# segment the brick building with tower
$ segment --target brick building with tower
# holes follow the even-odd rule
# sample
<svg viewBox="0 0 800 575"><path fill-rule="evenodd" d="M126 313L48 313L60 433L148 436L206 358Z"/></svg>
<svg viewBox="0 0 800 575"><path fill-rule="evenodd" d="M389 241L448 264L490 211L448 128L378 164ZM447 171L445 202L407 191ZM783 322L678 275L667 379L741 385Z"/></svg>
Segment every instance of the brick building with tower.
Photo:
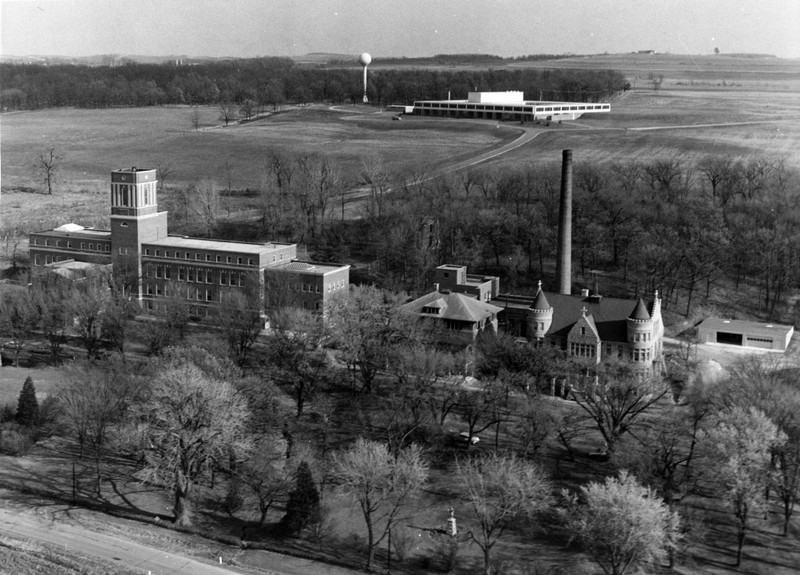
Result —
<svg viewBox="0 0 800 575"><path fill-rule="evenodd" d="M349 287L349 265L298 261L296 244L280 243L247 243L169 235L167 211L158 211L156 170L132 168L111 171L111 207L110 230L100 230L69 224L30 235L30 256L33 267L58 269L79 261L99 265L127 265L133 267L137 280L132 296L145 308L153 308L161 297L177 294L191 302L195 315L206 315L222 303L226 292L247 290L258 295L265 311L271 305L294 305L324 313L326 303L333 292ZM281 297L272 297L266 291L268 287L281 290Z"/></svg>

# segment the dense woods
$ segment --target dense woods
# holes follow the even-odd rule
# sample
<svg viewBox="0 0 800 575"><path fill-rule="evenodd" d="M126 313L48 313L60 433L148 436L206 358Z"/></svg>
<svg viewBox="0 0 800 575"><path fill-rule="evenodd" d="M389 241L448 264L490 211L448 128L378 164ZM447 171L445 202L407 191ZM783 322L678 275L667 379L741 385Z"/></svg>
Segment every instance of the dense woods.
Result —
<svg viewBox="0 0 800 575"><path fill-rule="evenodd" d="M203 105L228 104L249 107L272 107L285 103L331 102L340 103L359 100L363 92L360 70L357 66L330 68L296 64L285 57L199 63L187 66L144 64L129 64L121 66L39 65L0 64L0 109L7 111L69 106L87 108L169 105ZM452 71L416 69L380 69L377 64L370 69L368 92L373 105L410 104L416 99L464 98L468 91L480 90L487 91L522 90L528 97L570 101L599 101L624 88L625 80L621 73L612 71L507 69L476 69Z"/></svg>

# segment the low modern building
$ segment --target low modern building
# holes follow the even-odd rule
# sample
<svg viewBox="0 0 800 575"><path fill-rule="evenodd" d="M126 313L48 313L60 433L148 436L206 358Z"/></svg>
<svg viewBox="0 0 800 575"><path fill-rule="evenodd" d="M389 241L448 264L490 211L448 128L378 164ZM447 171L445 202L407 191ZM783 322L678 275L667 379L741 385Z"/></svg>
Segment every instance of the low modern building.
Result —
<svg viewBox="0 0 800 575"><path fill-rule="evenodd" d="M537 101L524 99L523 92L517 91L507 92L469 92L466 100L423 100L414 102L413 111L414 115L498 120L525 121L543 120L548 121L575 120L586 114L610 113L610 103Z"/></svg>
<svg viewBox="0 0 800 575"><path fill-rule="evenodd" d="M323 312L334 283L340 289L349 287L349 266L297 261L297 244L279 243L247 243L169 235L167 213L158 211L156 170L134 168L111 171L111 230L98 230L74 224L67 224L53 229L30 234L30 257L34 267L51 266L59 262L72 261L103 266L124 264L133 267L137 278L133 296L146 308L153 308L161 297L177 294L189 300L195 314L206 315L222 302L227 291L256 289L265 306L281 302ZM264 293L269 284L276 289L289 285L300 286L297 297L271 298ZM169 286L173 293L167 294Z"/></svg>
<svg viewBox="0 0 800 575"><path fill-rule="evenodd" d="M753 321L721 319L719 318L707 318L698 327L698 339L700 343L714 343L734 346L756 348L784 352L788 347L794 332L793 326L757 322Z"/></svg>

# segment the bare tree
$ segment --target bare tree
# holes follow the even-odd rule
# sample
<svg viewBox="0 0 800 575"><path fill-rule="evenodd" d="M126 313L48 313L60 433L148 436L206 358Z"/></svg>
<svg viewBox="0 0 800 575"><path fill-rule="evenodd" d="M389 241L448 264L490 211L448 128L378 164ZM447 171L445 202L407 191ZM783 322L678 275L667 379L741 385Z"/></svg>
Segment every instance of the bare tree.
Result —
<svg viewBox="0 0 800 575"><path fill-rule="evenodd" d="M158 181L158 191L162 193L167 180L172 176L174 169L171 162L158 161L154 164L156 165L156 169Z"/></svg>
<svg viewBox="0 0 800 575"><path fill-rule="evenodd" d="M102 320L111 301L110 292L107 287L91 281L85 281L75 285L71 292L69 300L65 303L71 313L79 336L87 352L87 360L95 360L102 344Z"/></svg>
<svg viewBox="0 0 800 575"><path fill-rule="evenodd" d="M323 321L308 310L284 307L275 311L271 317L272 333L268 339L269 358L274 370L277 381L290 387L296 403L296 417L302 416L306 402L313 399L325 378L326 356L322 343L327 333Z"/></svg>
<svg viewBox="0 0 800 575"><path fill-rule="evenodd" d="M595 381L592 374L587 375L585 383L578 389L573 389L573 396L578 405L585 411L594 422L606 443L608 454L612 455L620 437L639 423L641 416L647 412L670 391L669 385L658 376L640 374L625 364L611 364L603 366Z"/></svg>
<svg viewBox="0 0 800 575"><path fill-rule="evenodd" d="M195 131L199 130L200 125L201 121L199 110L195 107L193 107L192 111L189 117L190 124Z"/></svg>
<svg viewBox="0 0 800 575"><path fill-rule="evenodd" d="M68 428L78 441L80 448L80 454L83 458L85 446L93 450L95 465L95 493L100 494L102 477L101 464L104 450L108 441L108 434L112 425L122 421L131 402L137 395L142 386L142 379L131 374L129 369L122 365L111 362L103 365L87 364L73 364L66 369L66 384L57 392Z"/></svg>
<svg viewBox="0 0 800 575"><path fill-rule="evenodd" d="M471 519L477 524L477 530L468 532L471 540L479 546L484 555L484 574L492 574L491 552L506 530L532 520L537 514L546 510L553 504L551 492L552 486L544 471L536 465L511 455L494 454L476 456L456 462L456 473L464 488L463 498L467 505Z"/></svg>
<svg viewBox="0 0 800 575"><path fill-rule="evenodd" d="M227 103L220 104L220 109L219 118L225 123L225 127L227 127L231 121L235 120L237 116L236 109L231 104Z"/></svg>
<svg viewBox="0 0 800 575"><path fill-rule="evenodd" d="M38 152L34 165L36 171L40 177L42 182L46 184L47 188L47 193L51 196L56 175L60 167L60 163L63 158L58 154L54 145L50 144Z"/></svg>
<svg viewBox="0 0 800 575"><path fill-rule="evenodd" d="M366 523L368 543L368 554L365 569L371 571L374 560L375 551L394 526L400 521L403 508L416 496L427 480L428 474L428 465L424 462L419 446L413 445L393 456L386 445L377 442L359 438L352 447L333 456L334 476L343 489L354 497L359 505Z"/></svg>
<svg viewBox="0 0 800 575"><path fill-rule="evenodd" d="M736 568L741 565L743 549L751 518L764 508L765 502L764 493L769 481L772 449L784 445L787 438L764 413L754 408L746 409L735 407L728 411L722 412L715 422L702 435L707 448L705 461L708 474L724 489L725 497L730 505L737 521L737 539Z"/></svg>
<svg viewBox="0 0 800 575"><path fill-rule="evenodd" d="M220 211L220 196L218 185L212 180L205 178L194 185L188 194L189 206L193 213L198 217L204 228L205 233L210 237L215 228Z"/></svg>
<svg viewBox="0 0 800 575"><path fill-rule="evenodd" d="M251 280L255 285L244 292L240 291L231 291L223 294L221 305L218 311L217 322L223 333L232 359L242 368L250 351L264 329L265 321L261 311L257 280Z"/></svg>
<svg viewBox="0 0 800 575"><path fill-rule="evenodd" d="M670 549L674 548L679 538L679 516L667 507L654 491L637 483L635 478L623 470L618 478L609 477L602 483L593 482L581 489L582 506L576 496L567 496L568 505L564 511L568 525L575 537L600 565L606 575L624 575L633 569L652 565L667 555Z"/></svg>
<svg viewBox="0 0 800 575"><path fill-rule="evenodd" d="M0 335L10 339L10 344L14 351L14 365L19 367L19 355L24 346L30 339L39 322L39 312L30 291L9 291L0 298Z"/></svg>
<svg viewBox="0 0 800 575"><path fill-rule="evenodd" d="M356 373L360 373L364 390L371 392L373 383L380 369L385 369L390 363L390 359L397 350L399 345L414 335L416 319L398 310L398 306L403 302L403 295L392 293L370 286L356 286L332 299L330 313L330 323L332 327L332 334L338 343L341 355L353 374L354 390Z"/></svg>
<svg viewBox="0 0 800 575"><path fill-rule="evenodd" d="M190 362L173 360L163 368L153 382L150 397L140 409L150 447L146 452L148 477L168 487L173 492L175 524L190 525L192 521L192 508L190 500L193 485L213 466L227 469L230 462L242 459L252 446L247 430L249 411L244 399L227 381L214 378Z"/></svg>

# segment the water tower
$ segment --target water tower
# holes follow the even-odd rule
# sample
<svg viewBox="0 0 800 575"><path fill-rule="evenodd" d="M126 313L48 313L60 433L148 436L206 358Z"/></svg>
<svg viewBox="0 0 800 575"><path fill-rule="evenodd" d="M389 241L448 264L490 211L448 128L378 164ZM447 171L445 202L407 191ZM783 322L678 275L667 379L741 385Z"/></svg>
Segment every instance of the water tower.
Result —
<svg viewBox="0 0 800 575"><path fill-rule="evenodd" d="M363 68L363 85L364 89L363 96L363 102L368 104L367 89L367 67L371 62L372 58L369 53L363 52L359 57L359 61Z"/></svg>

